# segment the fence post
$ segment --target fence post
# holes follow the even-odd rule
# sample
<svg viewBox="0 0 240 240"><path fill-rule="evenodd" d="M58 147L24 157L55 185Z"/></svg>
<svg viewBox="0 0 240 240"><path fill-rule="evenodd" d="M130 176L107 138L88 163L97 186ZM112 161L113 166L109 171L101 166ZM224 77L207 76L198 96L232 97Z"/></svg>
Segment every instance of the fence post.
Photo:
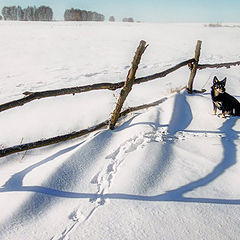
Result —
<svg viewBox="0 0 240 240"><path fill-rule="evenodd" d="M123 104L131 90L135 79L135 75L138 68L139 62L140 64L141 57L148 45L146 47L146 42L143 40L141 40L136 52L134 58L132 62L132 65L128 73L127 78L124 84L123 88L120 93L120 96L116 105L116 107L114 111L110 120L109 128L112 130L113 130L118 119L120 115L120 114Z"/></svg>
<svg viewBox="0 0 240 240"><path fill-rule="evenodd" d="M193 82L197 71L199 59L200 57L200 53L202 41L198 40L197 43L195 51L195 58L194 58L195 60L191 67L191 71L188 83L187 90L190 94L191 92L192 94Z"/></svg>

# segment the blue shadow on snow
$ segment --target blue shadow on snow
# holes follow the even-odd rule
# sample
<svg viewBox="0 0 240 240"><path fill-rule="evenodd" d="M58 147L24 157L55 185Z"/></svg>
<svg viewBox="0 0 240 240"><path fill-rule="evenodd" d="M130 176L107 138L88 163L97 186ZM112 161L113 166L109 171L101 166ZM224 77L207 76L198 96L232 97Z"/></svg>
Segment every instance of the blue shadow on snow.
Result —
<svg viewBox="0 0 240 240"><path fill-rule="evenodd" d="M221 139L223 150L223 157L220 163L209 174L202 178L188 184L162 194L154 196L135 195L118 193L104 194L95 195L97 193L80 193L70 192L39 186L23 186L22 183L23 179L29 172L43 164L53 160L57 157L76 148L79 144L61 151L51 156L51 157L33 165L26 169L14 175L0 188L0 192L10 192L14 191L23 192L31 192L43 194L50 196L64 198L93 199L99 198L104 199L110 199L142 201L159 202L163 201L174 202L206 203L220 204L239 205L240 199L225 199L203 198L199 198L183 197L184 194L200 187L206 186L221 175L230 167L236 164L236 146L234 141L238 139L238 131L232 130L238 119L237 117L231 117L224 122L217 133L225 135ZM173 115L168 128L168 132L169 134L163 154L163 156L171 154L171 146L172 140L171 140L178 131L185 131L186 127L192 122L192 115L190 107L186 99L186 93L176 95ZM203 132L207 133L207 131L195 131L198 132ZM192 132L188 130L185 132Z"/></svg>

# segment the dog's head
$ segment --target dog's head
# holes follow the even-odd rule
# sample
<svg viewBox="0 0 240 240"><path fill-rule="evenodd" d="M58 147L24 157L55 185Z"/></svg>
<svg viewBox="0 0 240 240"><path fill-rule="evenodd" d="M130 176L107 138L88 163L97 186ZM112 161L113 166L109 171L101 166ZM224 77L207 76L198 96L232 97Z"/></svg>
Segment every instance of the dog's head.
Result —
<svg viewBox="0 0 240 240"><path fill-rule="evenodd" d="M221 81L220 82L216 76L213 78L213 84L212 88L217 92L219 93L223 93L225 92L226 78L225 78Z"/></svg>

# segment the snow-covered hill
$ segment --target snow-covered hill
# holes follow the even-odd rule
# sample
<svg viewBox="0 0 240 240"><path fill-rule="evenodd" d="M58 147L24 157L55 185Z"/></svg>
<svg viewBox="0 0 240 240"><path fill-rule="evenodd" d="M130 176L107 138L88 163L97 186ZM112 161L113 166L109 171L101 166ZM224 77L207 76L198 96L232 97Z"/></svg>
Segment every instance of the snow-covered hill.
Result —
<svg viewBox="0 0 240 240"><path fill-rule="evenodd" d="M29 239L110 239L235 239L239 239L240 190L238 186L240 171L239 159L240 147L240 121L238 117L223 119L212 115L212 105L209 92L213 76L227 77L227 91L240 100L240 67L234 67L230 69L210 69L198 71L194 86L197 90L206 87L207 93L190 95L184 91L177 93L172 92L176 89L185 86L189 76L189 69L185 67L169 75L165 78L134 86L124 107L134 106L155 101L165 96L166 100L158 106L135 112L122 119L114 131L103 129L82 138L51 146L8 156L0 159L0 239L8 240ZM10 22L0 22L0 104L20 97L26 91L54 89L103 82L117 82L125 79L133 57L140 40L144 39L149 45L142 58L136 77L144 76L159 72L194 56L195 45L198 39L203 41L200 59L200 63L219 63L240 60L240 32L238 28L208 28L201 24L96 23L54 22L50 23ZM57 97L32 102L20 107L0 113L0 145L6 147L70 132L91 126L110 117L120 91L114 92L103 90L68 96Z"/></svg>

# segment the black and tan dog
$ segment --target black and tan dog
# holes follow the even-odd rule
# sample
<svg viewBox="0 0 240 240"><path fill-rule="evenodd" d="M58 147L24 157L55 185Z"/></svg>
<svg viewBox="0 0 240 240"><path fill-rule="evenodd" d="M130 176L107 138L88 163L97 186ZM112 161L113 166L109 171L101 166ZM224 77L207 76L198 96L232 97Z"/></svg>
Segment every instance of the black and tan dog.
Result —
<svg viewBox="0 0 240 240"><path fill-rule="evenodd" d="M211 88L211 95L213 103L213 114L216 115L217 109L221 110L222 112L221 116L224 117L227 115L240 116L240 104L237 99L225 92L226 78L225 78L221 81L220 82L216 76L213 79L213 85Z"/></svg>

